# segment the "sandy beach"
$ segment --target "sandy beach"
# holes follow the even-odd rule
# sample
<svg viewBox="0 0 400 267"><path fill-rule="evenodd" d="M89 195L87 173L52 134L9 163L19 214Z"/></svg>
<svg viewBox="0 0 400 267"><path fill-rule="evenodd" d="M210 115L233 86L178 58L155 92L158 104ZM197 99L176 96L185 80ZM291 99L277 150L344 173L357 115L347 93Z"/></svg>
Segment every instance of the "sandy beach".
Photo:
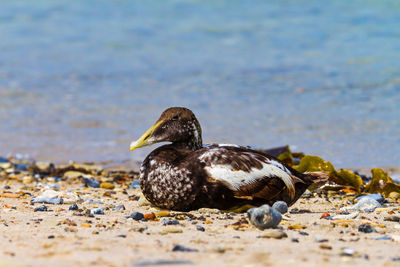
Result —
<svg viewBox="0 0 400 267"><path fill-rule="evenodd" d="M133 172L106 170L88 165L75 165L76 168L56 168L52 171L63 169L61 179L56 179L50 175L39 179L29 171L14 173L1 172L0 255L0 266L208 266L334 266L339 264L343 266L400 266L400 240L399 229L400 203L387 198L385 204L371 212L360 211L354 219L325 219L320 217L344 214L342 209L352 207L357 194L351 192L322 190L307 193L285 214L278 228L261 231L250 224L246 212L226 212L210 209L202 209L185 213L162 210L152 206L144 199L135 183L128 188L137 175ZM36 197L45 193L63 198L63 204L31 203ZM140 212L146 219L138 220L128 217L134 212ZM98 181L99 188L91 187L90 181ZM92 214L99 207L105 214ZM48 211L34 211L44 206ZM96 175L84 173L87 168ZM69 210L73 203L77 205L74 210Z"/></svg>

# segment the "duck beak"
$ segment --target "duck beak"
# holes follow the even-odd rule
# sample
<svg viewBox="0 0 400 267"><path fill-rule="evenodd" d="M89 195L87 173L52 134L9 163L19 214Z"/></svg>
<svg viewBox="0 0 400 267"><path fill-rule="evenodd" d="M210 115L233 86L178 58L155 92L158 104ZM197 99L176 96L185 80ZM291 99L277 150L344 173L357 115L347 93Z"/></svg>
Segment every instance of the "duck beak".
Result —
<svg viewBox="0 0 400 267"><path fill-rule="evenodd" d="M152 135L159 125L163 123L163 121L157 121L154 125L147 130L139 139L135 141L130 144L130 150L132 151L136 149L141 147L148 146L157 142L159 141L155 140L152 140Z"/></svg>

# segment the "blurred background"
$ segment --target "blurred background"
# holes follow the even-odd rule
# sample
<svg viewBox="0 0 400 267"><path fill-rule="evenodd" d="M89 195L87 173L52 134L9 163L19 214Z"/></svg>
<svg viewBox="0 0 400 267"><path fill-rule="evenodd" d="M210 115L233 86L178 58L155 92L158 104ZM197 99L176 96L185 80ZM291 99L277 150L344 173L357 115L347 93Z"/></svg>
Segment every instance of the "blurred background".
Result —
<svg viewBox="0 0 400 267"><path fill-rule="evenodd" d="M172 106L184 106L193 110L202 124L205 143L219 142L249 145L258 148L269 148L289 144L293 150L321 156L338 167L367 167L400 165L400 1L349 1L345 0L331 1L234 1L230 0L166 1L61 1L48 0L26 1L0 0L0 155L26 154L36 159L57 162L70 160L83 161L140 161L152 148L129 152L129 144L151 126L165 108Z"/></svg>

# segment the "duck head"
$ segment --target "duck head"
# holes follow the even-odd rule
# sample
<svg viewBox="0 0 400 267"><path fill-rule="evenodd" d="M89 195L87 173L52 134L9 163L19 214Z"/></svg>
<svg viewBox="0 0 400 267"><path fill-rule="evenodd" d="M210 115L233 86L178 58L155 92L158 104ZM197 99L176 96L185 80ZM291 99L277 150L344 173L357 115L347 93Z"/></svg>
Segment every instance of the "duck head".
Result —
<svg viewBox="0 0 400 267"><path fill-rule="evenodd" d="M131 143L130 150L132 151L138 148L162 142L170 142L180 148L195 150L202 147L202 142L201 127L197 119L191 110L181 107L172 107L165 110L157 121L137 140Z"/></svg>

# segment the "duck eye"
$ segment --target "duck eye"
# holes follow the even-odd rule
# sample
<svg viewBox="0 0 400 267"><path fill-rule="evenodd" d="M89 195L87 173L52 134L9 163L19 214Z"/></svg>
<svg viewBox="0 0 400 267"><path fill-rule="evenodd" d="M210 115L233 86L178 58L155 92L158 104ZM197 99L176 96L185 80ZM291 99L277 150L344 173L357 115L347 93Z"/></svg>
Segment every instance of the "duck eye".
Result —
<svg viewBox="0 0 400 267"><path fill-rule="evenodd" d="M180 115L176 115L172 117L172 120L178 120L179 116Z"/></svg>

